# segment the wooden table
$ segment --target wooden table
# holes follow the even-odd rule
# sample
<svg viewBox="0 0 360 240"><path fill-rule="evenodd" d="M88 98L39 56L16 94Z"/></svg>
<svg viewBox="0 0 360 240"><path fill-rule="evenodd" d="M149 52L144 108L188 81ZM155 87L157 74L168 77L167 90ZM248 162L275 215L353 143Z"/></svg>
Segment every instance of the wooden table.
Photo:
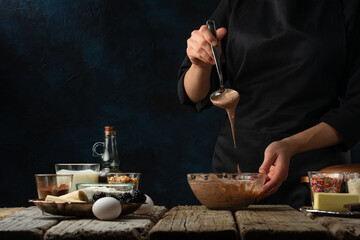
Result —
<svg viewBox="0 0 360 240"><path fill-rule="evenodd" d="M297 239L332 239L347 240L360 239L360 218L345 218L323 217L308 216L286 205L252 205L247 209L235 212L234 214L228 211L211 211L202 206L182 206L176 207L167 212L164 216L150 231L150 240L175 239L239 239L243 240L262 239L294 240Z"/></svg>
<svg viewBox="0 0 360 240"><path fill-rule="evenodd" d="M326 227L334 238L340 240L360 239L360 218L350 218L327 216L319 216L309 213L305 213L305 215L319 223L323 226Z"/></svg>
<svg viewBox="0 0 360 240"><path fill-rule="evenodd" d="M245 210L238 211L233 214L228 211L212 211L208 210L203 206L193 206L177 207L172 209L154 226L150 232L150 240L177 239L220 239L221 236L227 236L222 239L242 239L246 240L259 239L289 239L293 240L300 239L332 239L327 229L303 214L288 206L284 205L254 205Z"/></svg>
<svg viewBox="0 0 360 240"><path fill-rule="evenodd" d="M0 239L67 239L148 239L152 240L171 239L239 239L247 240L256 239L337 239L341 240L360 239L360 218L352 218L321 217L312 215L306 215L286 205L252 205L248 209L235 212L209 210L202 206L181 206L175 207L168 211L163 207L156 206L154 213L147 215L132 215L124 216L114 221L101 221L93 219L78 219L48 215L44 215L35 207L31 207L0 220Z"/></svg>
<svg viewBox="0 0 360 240"><path fill-rule="evenodd" d="M77 219L70 217L66 217L47 215L43 215L37 207L31 207L13 214L0 221L0 240L15 239L20 239L24 240L29 239L100 239L148 239L148 232L165 213L167 211L165 207L155 206L154 210L151 214L145 215L127 215L113 221L101 221L94 219Z"/></svg>

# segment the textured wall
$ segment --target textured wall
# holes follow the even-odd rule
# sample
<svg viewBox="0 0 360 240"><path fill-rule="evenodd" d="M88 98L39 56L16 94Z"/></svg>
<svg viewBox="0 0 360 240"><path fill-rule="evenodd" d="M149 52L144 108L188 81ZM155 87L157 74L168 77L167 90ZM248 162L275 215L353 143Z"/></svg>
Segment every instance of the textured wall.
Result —
<svg viewBox="0 0 360 240"><path fill-rule="evenodd" d="M186 41L191 31L205 22L217 5L218 0L179 0L175 1L157 0L95 0L83 1L61 0L0 0L0 106L1 112L0 125L1 129L0 140L1 165L0 172L0 207L26 205L28 199L36 197L36 188L33 173L54 173L54 164L61 162L99 162L91 154L92 143L103 140L103 126L115 125L118 135L117 139L122 171L143 172L140 188L154 199L156 204L170 206L181 204L193 204L197 202L186 182L186 172L208 172L211 167L211 157L219 125L224 117L224 112L215 109L199 114L190 113L180 107L177 95L177 70L185 54Z"/></svg>
<svg viewBox="0 0 360 240"><path fill-rule="evenodd" d="M105 125L114 125L117 130L117 139L122 171L143 172L140 188L154 199L156 204L171 205L197 203L186 182L186 172L208 172L211 167L211 156L217 132L213 129L223 117L211 111L200 115L188 112L181 107L177 95L177 71L185 54L186 40L193 29L204 23L216 6L218 0L182 1L149 0L133 1L115 0L111 1L33 0L0 0L0 23L1 135L1 149L0 187L2 194L0 206L14 206L25 205L28 199L36 197L36 188L33 173L54 173L54 164L61 162L99 162L90 155L93 143L103 140L103 129Z"/></svg>

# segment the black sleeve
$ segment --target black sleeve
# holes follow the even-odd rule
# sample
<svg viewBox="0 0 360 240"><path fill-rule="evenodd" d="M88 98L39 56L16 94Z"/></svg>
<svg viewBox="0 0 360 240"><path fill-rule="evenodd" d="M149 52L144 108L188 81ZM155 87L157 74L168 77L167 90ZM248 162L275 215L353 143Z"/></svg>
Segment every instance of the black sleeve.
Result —
<svg viewBox="0 0 360 240"><path fill-rule="evenodd" d="M209 99L211 93L219 88L219 81L215 66L213 67L210 81L211 85L210 90L208 94L204 99L197 103L193 103L189 98L186 93L184 87L184 77L191 65L191 62L187 56L186 56L180 68L178 75L178 93L180 100L181 104L185 107L197 112L200 112L207 108L211 107L213 105ZM231 0L222 0L215 11L209 19L214 20L217 28L225 27L227 30L231 11ZM224 80L225 82L226 78L225 58L226 50L225 52L227 36L225 36L221 42L222 49L221 60L222 69Z"/></svg>
<svg viewBox="0 0 360 240"><path fill-rule="evenodd" d="M342 98L342 103L340 107L336 109L333 109L326 114L321 119L321 121L326 123L333 127L340 134L344 141L342 144L343 149L347 150L354 146L360 139L360 0L344 0L343 3L344 17L346 26L347 44L347 54L345 74L343 81L343 86L344 92Z"/></svg>

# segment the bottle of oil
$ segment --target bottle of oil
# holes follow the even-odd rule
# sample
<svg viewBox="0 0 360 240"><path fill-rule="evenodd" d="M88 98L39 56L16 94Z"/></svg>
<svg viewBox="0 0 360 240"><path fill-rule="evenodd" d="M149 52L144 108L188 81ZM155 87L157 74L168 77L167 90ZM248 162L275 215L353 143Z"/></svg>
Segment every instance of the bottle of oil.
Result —
<svg viewBox="0 0 360 240"><path fill-rule="evenodd" d="M96 157L100 157L101 159L101 168L99 176L99 182L106 183L107 183L107 174L110 173L116 172L120 172L119 168L120 162L118 155L116 137L116 132L114 127L112 126L105 126L104 137L104 142L98 142L93 145L93 156ZM103 152L104 153L100 154L96 151L96 148L101 145L103 146Z"/></svg>

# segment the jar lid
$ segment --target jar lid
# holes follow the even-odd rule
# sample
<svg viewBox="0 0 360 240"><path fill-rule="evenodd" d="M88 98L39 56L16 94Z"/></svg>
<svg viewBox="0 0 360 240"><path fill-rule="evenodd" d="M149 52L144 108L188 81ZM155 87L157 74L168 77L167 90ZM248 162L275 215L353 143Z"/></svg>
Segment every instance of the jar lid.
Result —
<svg viewBox="0 0 360 240"><path fill-rule="evenodd" d="M105 132L104 130L105 135L115 135L116 134L115 127L113 126L105 126Z"/></svg>
<svg viewBox="0 0 360 240"><path fill-rule="evenodd" d="M110 131L115 130L115 127L113 126L105 126L105 131Z"/></svg>

